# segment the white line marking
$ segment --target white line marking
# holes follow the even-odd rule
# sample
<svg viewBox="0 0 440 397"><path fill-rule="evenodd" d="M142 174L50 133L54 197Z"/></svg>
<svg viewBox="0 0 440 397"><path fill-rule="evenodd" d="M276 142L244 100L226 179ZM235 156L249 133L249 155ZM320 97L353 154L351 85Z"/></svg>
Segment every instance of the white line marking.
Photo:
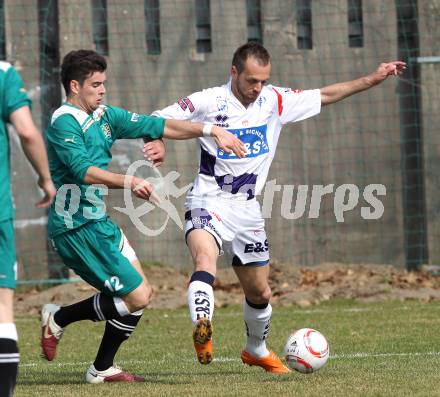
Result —
<svg viewBox="0 0 440 397"><path fill-rule="evenodd" d="M330 359L348 359L359 358L382 357L405 357L428 356L440 356L440 352L436 352L430 351L432 352L425 352L391 353L365 353L361 352L349 354L335 354L330 356Z"/></svg>
<svg viewBox="0 0 440 397"><path fill-rule="evenodd" d="M41 216L41 217L33 219L27 219L15 220L14 223L14 228L17 229L21 229L25 228L29 226L40 225L46 225L48 220L47 216Z"/></svg>
<svg viewBox="0 0 440 397"><path fill-rule="evenodd" d="M301 315L302 314L327 314L350 313L380 312L384 311L382 308L354 307L352 308L338 309L334 310L318 309L298 309L290 310L284 313L276 313L276 317L290 317L295 314ZM186 313L180 313L170 314L166 313L160 317L172 320L172 319L176 318L186 318L190 315ZM223 317L238 317L244 315L239 311L235 312L223 313L218 314L217 319L221 319ZM15 321L19 323L22 322L33 322L37 316L35 318L27 317L17 317ZM398 306L390 311L402 311L413 310L413 307L403 306ZM440 310L440 306L429 305L429 310ZM152 309L155 310L163 310L161 309Z"/></svg>

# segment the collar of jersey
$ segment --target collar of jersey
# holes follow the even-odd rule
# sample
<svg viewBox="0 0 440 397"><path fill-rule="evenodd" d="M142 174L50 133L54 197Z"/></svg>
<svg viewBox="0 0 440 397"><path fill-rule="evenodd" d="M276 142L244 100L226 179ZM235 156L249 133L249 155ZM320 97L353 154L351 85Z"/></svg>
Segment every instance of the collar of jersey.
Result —
<svg viewBox="0 0 440 397"><path fill-rule="evenodd" d="M225 84L226 92L227 92L228 100L235 102L243 109L247 110L251 108L258 100L263 92L264 88L264 86L260 93L260 94L256 99L254 102L250 103L248 107L246 108L234 94L232 91L232 78L230 78L228 82Z"/></svg>
<svg viewBox="0 0 440 397"><path fill-rule="evenodd" d="M62 104L73 108L74 108L87 115L87 116L81 126L81 128L83 131L83 133L86 133L87 131L94 122L95 121L93 115L94 113L91 114L91 115L86 112L82 109L72 104L67 101L66 101Z"/></svg>

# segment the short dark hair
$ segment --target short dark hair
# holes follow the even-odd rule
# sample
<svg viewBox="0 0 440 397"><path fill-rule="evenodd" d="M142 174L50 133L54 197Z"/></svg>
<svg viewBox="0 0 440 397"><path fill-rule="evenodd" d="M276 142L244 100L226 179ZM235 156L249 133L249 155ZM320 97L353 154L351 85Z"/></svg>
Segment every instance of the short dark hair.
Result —
<svg viewBox="0 0 440 397"><path fill-rule="evenodd" d="M256 42L248 42L237 49L234 54L232 61L232 65L236 67L239 74L244 70L246 60L251 57L255 58L261 66L267 66L270 62L270 55L266 48L260 44Z"/></svg>
<svg viewBox="0 0 440 397"><path fill-rule="evenodd" d="M65 55L61 67L61 81L67 95L70 95L70 81L75 80L82 84L93 72L104 72L108 66L105 58L93 50L86 50L82 49L80 50L72 51Z"/></svg>

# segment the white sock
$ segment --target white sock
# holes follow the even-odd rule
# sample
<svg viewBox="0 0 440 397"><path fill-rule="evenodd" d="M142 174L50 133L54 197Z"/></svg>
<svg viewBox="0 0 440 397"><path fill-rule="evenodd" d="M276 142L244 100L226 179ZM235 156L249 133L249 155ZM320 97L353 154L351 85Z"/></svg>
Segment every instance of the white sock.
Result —
<svg viewBox="0 0 440 397"><path fill-rule="evenodd" d="M202 281L196 280L190 283L188 287L188 303L191 319L194 325L201 317L206 317L211 320L213 316L214 308L214 298L213 289L211 285Z"/></svg>
<svg viewBox="0 0 440 397"><path fill-rule="evenodd" d="M122 317L130 314L130 312L124 301L119 297L113 297L114 304L117 311L120 316Z"/></svg>
<svg viewBox="0 0 440 397"><path fill-rule="evenodd" d="M245 350L253 356L259 358L265 357L269 354L269 350L267 349L265 340L268 336L270 324L272 309L270 303L265 309L257 309L250 306L245 300L243 307L245 325L246 323L247 338Z"/></svg>
<svg viewBox="0 0 440 397"><path fill-rule="evenodd" d="M0 323L0 338L9 339L11 339L15 341L18 341L18 336L15 324L13 323Z"/></svg>

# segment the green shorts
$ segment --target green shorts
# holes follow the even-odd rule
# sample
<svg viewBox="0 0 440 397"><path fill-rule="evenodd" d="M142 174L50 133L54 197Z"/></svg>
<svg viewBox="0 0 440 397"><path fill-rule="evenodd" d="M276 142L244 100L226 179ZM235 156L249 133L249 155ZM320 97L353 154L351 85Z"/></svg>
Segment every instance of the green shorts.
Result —
<svg viewBox="0 0 440 397"><path fill-rule="evenodd" d="M17 268L15 244L13 219L0 222L0 288L6 288L15 289L17 276Z"/></svg>
<svg viewBox="0 0 440 397"><path fill-rule="evenodd" d="M124 296L138 287L142 282L142 277L130 262L121 252L123 248L123 234L119 227L110 220L110 219L96 222L89 222L82 226L54 237L52 241L54 247L63 260L65 264L84 280L94 287L107 295L116 296Z"/></svg>

